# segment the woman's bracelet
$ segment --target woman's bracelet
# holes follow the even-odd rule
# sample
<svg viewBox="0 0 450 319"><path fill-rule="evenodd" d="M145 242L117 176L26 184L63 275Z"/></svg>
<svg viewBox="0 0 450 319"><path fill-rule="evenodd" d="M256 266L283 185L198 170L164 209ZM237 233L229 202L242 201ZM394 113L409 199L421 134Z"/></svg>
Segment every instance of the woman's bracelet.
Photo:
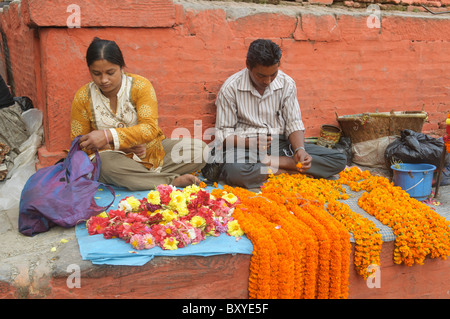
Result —
<svg viewBox="0 0 450 319"><path fill-rule="evenodd" d="M301 146L299 147L298 147L294 150L294 154L296 154L296 152L300 150L304 150L305 152L305 147Z"/></svg>
<svg viewBox="0 0 450 319"><path fill-rule="evenodd" d="M107 145L109 145L109 139L107 134L107 130L104 130L105 138L106 136Z"/></svg>

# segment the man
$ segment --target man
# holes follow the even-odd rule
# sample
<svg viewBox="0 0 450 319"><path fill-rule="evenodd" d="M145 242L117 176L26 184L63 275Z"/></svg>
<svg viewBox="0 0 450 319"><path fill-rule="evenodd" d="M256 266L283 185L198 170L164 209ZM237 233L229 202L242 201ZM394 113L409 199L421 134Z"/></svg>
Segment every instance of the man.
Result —
<svg viewBox="0 0 450 319"><path fill-rule="evenodd" d="M281 57L281 50L278 45L269 40L259 39L251 43L247 53L246 68L229 77L220 89L216 102L217 109L216 122L216 161L224 160L221 171L220 180L229 185L251 188L256 188L261 186L271 173L277 174L284 173L294 174L299 173L306 173L319 178L328 178L338 173L346 167L346 156L340 152L312 144L304 144L304 129L294 80L279 69Z"/></svg>

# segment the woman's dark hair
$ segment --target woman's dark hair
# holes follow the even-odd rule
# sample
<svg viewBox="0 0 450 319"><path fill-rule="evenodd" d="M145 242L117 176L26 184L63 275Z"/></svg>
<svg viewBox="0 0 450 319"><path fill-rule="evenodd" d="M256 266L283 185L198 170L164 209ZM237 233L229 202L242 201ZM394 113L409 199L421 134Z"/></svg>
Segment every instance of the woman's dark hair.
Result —
<svg viewBox="0 0 450 319"><path fill-rule="evenodd" d="M119 67L124 67L125 65L124 59L121 51L118 45L114 41L106 40L95 37L89 46L87 50L86 56L86 60L88 67L93 63L98 60L102 60L103 59L109 62L121 66Z"/></svg>
<svg viewBox="0 0 450 319"><path fill-rule="evenodd" d="M275 43L270 40L263 39L259 39L252 42L249 47L247 55L247 64L251 69L257 65L267 66L271 66L276 64L280 62L281 58L281 50L279 46Z"/></svg>

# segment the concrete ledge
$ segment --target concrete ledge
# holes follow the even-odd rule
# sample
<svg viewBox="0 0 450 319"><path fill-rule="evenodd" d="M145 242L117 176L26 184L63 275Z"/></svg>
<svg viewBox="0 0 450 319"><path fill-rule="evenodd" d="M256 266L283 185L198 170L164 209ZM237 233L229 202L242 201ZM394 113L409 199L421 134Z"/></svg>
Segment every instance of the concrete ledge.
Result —
<svg viewBox="0 0 450 319"><path fill-rule="evenodd" d="M21 240L39 242L41 250L2 260L0 268L0 299L43 299L158 299L248 299L248 282L251 255L224 255L209 257L188 256L184 257L157 257L143 266L124 266L94 265L81 259L73 228L66 230L56 227L45 233L33 238L22 238ZM351 253L349 284L349 299L406 299L427 298L446 299L450 297L450 260L427 259L424 265L406 266L393 264L392 257L394 242L385 242L381 251L380 287L369 288L366 281L355 272L353 264L354 246ZM73 278L77 268L80 275L79 287L68 288L68 285L77 283ZM60 244L58 239L64 237L70 241L65 244ZM56 247L56 252L50 252L51 247Z"/></svg>

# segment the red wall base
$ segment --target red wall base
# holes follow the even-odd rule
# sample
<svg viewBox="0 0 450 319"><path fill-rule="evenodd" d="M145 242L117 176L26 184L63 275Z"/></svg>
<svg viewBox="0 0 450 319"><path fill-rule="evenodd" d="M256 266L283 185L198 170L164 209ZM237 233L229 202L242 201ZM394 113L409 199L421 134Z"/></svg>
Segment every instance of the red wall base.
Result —
<svg viewBox="0 0 450 319"><path fill-rule="evenodd" d="M157 257L143 266L138 267L124 266L106 266L90 265L81 272L80 288L67 288L67 274L44 274L37 278L38 282L31 283L29 287L16 287L0 282L0 298L38 298L115 299L139 299L143 298L170 299L248 299L248 286L249 268L251 255L237 255L224 255L209 257ZM427 259L423 265L406 266L394 264L392 260L394 242L387 242L382 245L379 289L375 286L376 281L369 279L375 287L370 289L365 280L357 274L353 267L353 258L351 258L349 282L349 299L414 299L419 298L450 299L450 260Z"/></svg>

